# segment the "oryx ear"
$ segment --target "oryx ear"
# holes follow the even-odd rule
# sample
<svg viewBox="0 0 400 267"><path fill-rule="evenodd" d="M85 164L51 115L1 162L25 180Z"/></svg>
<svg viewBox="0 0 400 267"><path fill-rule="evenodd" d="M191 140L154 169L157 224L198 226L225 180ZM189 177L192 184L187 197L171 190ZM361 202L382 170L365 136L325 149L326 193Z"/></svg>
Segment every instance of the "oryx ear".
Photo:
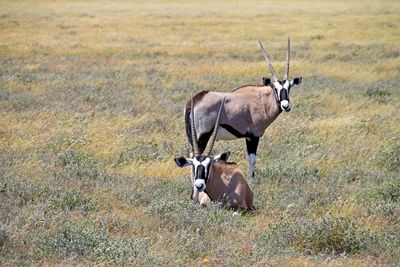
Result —
<svg viewBox="0 0 400 267"><path fill-rule="evenodd" d="M262 79L263 81L263 85L266 86L270 86L271 84L271 79L267 77L263 77Z"/></svg>
<svg viewBox="0 0 400 267"><path fill-rule="evenodd" d="M225 152L221 154L214 156L213 159L214 162L222 161L226 162L228 159L230 155L230 151L226 151L228 152Z"/></svg>
<svg viewBox="0 0 400 267"><path fill-rule="evenodd" d="M181 156L182 157L177 157L174 159L176 164L177 164L177 166L182 168L183 167L187 167L185 166L191 165L191 160Z"/></svg>
<svg viewBox="0 0 400 267"><path fill-rule="evenodd" d="M292 81L292 85L300 86L298 85L300 85L302 81L302 77L295 77Z"/></svg>

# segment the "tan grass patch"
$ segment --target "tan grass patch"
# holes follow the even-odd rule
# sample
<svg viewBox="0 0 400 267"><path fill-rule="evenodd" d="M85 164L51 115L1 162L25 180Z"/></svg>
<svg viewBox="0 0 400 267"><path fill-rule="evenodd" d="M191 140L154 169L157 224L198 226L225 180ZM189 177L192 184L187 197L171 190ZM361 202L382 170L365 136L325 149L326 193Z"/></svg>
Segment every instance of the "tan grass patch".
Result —
<svg viewBox="0 0 400 267"><path fill-rule="evenodd" d="M190 179L190 168L180 168L176 166L172 157L170 160L163 162L145 162L147 163L136 162L118 169L118 173L127 174L138 174L141 176L152 178L167 179L174 179L181 176L186 176Z"/></svg>

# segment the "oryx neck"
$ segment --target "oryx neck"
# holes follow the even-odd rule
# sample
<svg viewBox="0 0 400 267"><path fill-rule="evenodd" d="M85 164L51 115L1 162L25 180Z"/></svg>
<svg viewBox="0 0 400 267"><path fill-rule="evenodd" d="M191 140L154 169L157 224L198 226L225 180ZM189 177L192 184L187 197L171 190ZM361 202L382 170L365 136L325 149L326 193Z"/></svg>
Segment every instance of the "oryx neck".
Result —
<svg viewBox="0 0 400 267"><path fill-rule="evenodd" d="M209 180L206 188L203 192L207 193L212 200L218 200L222 194L226 193L227 188L221 176L229 174L226 163L216 163L211 166ZM224 174L223 172L223 168L225 172Z"/></svg>
<svg viewBox="0 0 400 267"><path fill-rule="evenodd" d="M279 100L276 95L275 88L274 88L270 86L267 88L270 88L270 93L268 93L266 94L265 105L265 110L267 118L270 119L274 120L282 111Z"/></svg>

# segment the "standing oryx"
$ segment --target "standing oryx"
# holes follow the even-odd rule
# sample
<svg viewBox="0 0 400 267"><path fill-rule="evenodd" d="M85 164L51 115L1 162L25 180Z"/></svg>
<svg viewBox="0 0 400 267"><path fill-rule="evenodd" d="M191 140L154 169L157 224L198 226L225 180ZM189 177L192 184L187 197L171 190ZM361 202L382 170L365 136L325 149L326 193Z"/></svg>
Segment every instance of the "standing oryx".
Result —
<svg viewBox="0 0 400 267"><path fill-rule="evenodd" d="M217 116L218 107L221 99L226 98L226 102L221 117L219 124L220 128L217 139L222 140L231 140L241 138L245 138L250 166L249 171L249 181L252 182L254 177L254 169L257 149L260 137L263 135L266 129L276 118L283 110L287 112L291 110L289 99L290 88L295 85L300 85L303 77L297 77L289 81L290 39L288 39L287 58L284 77L280 80L272 66L268 55L260 41L259 43L266 62L272 74L273 81L269 78L263 78L263 85L251 85L239 87L231 92L217 92L203 91L193 97L195 114L194 123L190 121L190 116L191 110L190 101L186 104L185 111L185 118L186 132L190 145L192 141L191 125L195 125L198 135L198 144L201 153L205 149L207 142L212 134Z"/></svg>
<svg viewBox="0 0 400 267"><path fill-rule="evenodd" d="M175 162L179 167L192 166L192 183L193 181L192 196L193 200L203 205L207 205L211 201L218 201L227 204L230 208L247 210L252 208L253 204L253 194L243 174L237 164L226 162L231 152L225 152L215 156L210 156L218 131L218 125L222 109L224 105L225 99L224 97L220 105L213 132L208 141L204 152L200 150L197 140L197 136L195 127L191 127L191 135L193 139L192 145L194 154L192 158L179 157L175 158ZM192 126L194 117L193 108L191 109ZM193 97L190 105L193 107Z"/></svg>

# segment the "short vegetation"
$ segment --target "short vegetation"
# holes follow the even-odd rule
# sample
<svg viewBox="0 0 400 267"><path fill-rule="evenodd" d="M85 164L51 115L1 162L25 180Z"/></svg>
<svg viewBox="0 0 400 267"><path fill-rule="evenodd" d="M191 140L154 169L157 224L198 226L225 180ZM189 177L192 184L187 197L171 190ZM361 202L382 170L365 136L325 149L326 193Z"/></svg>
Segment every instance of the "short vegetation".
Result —
<svg viewBox="0 0 400 267"><path fill-rule="evenodd" d="M398 30L400 7L398 1L305 1L300 2L264 1L150 1L81 1L65 2L43 1L0 1L0 190L0 266L116 265L131 266L321 266L397 266L400 261L400 175L400 60ZM269 73L258 47L257 39L263 41L278 72L283 72L287 37L289 33L292 41L291 74L304 77L302 87L293 89L291 95L292 111L279 116L261 139L255 173L255 211L237 215L217 204L204 209L190 202L189 170L175 167L173 159L176 155L190 155L184 131L183 107L191 95L202 90L229 91L240 85L261 83L262 77ZM247 174L248 164L244 140L216 143L215 153L230 149L232 158Z"/></svg>

